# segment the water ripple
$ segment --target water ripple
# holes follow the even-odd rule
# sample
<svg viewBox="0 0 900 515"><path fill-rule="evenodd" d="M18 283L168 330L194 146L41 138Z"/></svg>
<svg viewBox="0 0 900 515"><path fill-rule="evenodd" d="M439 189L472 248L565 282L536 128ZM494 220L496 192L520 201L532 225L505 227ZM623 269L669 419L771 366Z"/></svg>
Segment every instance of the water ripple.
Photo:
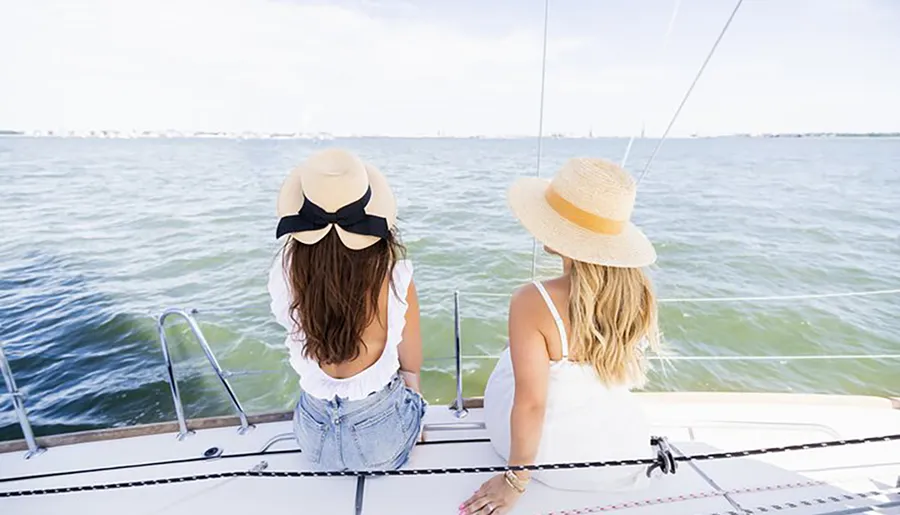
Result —
<svg viewBox="0 0 900 515"><path fill-rule="evenodd" d="M0 334L39 434L172 419L174 415L152 314L172 305L200 308L199 321L225 368L280 370L280 374L236 377L236 390L252 412L287 408L297 395L296 377L285 364L284 334L268 312L265 277L277 247L273 234L275 194L285 174L321 143L299 141L121 140L0 139L0 228ZM661 297L678 297L788 294L874 289L900 286L900 144L895 140L789 140L736 138L669 141L641 188L634 217L656 244L660 258L652 273ZM422 306L425 355L451 356L453 343L452 290L507 293L530 278L532 240L508 212L504 192L514 178L535 173L535 140L338 140L386 172L398 199L403 238L414 261ZM896 352L900 349L899 298L887 296L855 299L822 299L803 303L663 305L661 315L666 344L673 353L711 355ZM752 390L900 395L896 362L791 362L770 368L751 363L679 363L653 373L652 389ZM199 416L228 413L228 402L182 323L168 328L188 414ZM506 297L463 297L464 352L497 353L505 344ZM621 156L626 140L545 140L542 175L546 176L572 156ZM445 402L454 393L452 360L429 361L423 383L430 399ZM480 394L492 365L490 361L465 363L466 394ZM11 412L0 410L0 440L18 435ZM539 276L556 274L558 264L542 254L537 261ZM643 163L653 142L637 141L631 162Z"/></svg>

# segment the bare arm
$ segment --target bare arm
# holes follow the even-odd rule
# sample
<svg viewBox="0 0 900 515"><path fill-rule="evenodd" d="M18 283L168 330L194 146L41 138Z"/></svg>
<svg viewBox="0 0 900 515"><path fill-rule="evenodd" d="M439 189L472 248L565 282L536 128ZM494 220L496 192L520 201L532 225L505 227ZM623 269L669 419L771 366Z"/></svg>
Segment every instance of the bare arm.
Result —
<svg viewBox="0 0 900 515"><path fill-rule="evenodd" d="M528 465L534 463L541 437L546 407L550 359L546 342L536 323L541 314L539 309L543 308L543 303L534 287L529 285L519 290L514 296L510 304L509 323L510 350L515 380L515 392L510 421L511 433L510 465ZM529 472L522 471L516 474L523 478L530 476Z"/></svg>
<svg viewBox="0 0 900 515"><path fill-rule="evenodd" d="M518 289L511 300L509 314L509 329L510 351L515 381L514 401L510 417L511 439L509 465L534 465L541 438L546 406L550 359L545 338L539 328L538 321L547 315L539 292L531 285ZM469 515L486 513L505 514L509 512L522 492L523 485L530 477L530 471L516 471L518 481L514 482L504 474L495 475L461 505L461 512Z"/></svg>
<svg viewBox="0 0 900 515"><path fill-rule="evenodd" d="M420 372L423 360L420 324L420 308L415 283L411 279L406 298L408 305L405 317L405 324L401 342L398 347L400 366L400 374L407 386L417 392L421 393L420 384Z"/></svg>

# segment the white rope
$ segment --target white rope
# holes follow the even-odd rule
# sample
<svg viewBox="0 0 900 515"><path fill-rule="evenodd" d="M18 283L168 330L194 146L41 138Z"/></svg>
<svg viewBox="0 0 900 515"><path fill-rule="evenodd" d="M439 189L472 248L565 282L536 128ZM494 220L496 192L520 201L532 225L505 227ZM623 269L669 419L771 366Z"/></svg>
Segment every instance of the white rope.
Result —
<svg viewBox="0 0 900 515"><path fill-rule="evenodd" d="M804 300L830 298L855 297L861 297L894 294L900 294L900 288L896 289L889 289L864 291L789 295L756 296L714 297L682 298L669 298L659 299L659 303L699 303L732 302L774 301L795 300ZM461 291L459 295L483 297L509 297L511 294L486 292L466 291Z"/></svg>
<svg viewBox="0 0 900 515"><path fill-rule="evenodd" d="M765 355L725 356L702 356L698 355L678 356L656 356L648 358L653 361L790 361L813 360L858 360L881 359L900 359L900 354L872 354L868 355L860 354L858 355L775 355L771 356ZM462 359L473 360L494 360L499 359L501 355L464 355ZM439 357L435 358L428 358L425 360L449 360L455 358L449 357Z"/></svg>
<svg viewBox="0 0 900 515"><path fill-rule="evenodd" d="M648 358L655 361L787 361L810 360L854 360L877 359L900 359L900 354L884 354L850 355L845 354L843 355L782 355L770 356L762 355L740 356L661 356Z"/></svg>
<svg viewBox="0 0 900 515"><path fill-rule="evenodd" d="M647 173L652 163L669 133L692 92L728 29L737 12L742 4L743 0L737 0L735 7L726 22L695 77L682 99L679 105L666 128L662 136L655 146L640 175L637 181L638 185Z"/></svg>
<svg viewBox="0 0 900 515"><path fill-rule="evenodd" d="M764 301L804 300L830 298L855 297L875 296L877 295L896 294L900 293L900 289L889 289L885 290L880 290L849 292L831 293L770 296L719 297L695 298L676 298L660 299L659 303L693 303L716 302L741 302Z"/></svg>
<svg viewBox="0 0 900 515"><path fill-rule="evenodd" d="M657 68L661 67L666 61L669 38L673 30L674 26L680 7L681 0L675 0L666 31L664 35L659 55ZM621 161L621 168L626 168L628 158L634 142L636 138L636 134L632 133L627 145L624 155ZM658 83L663 84L665 83L663 74L660 74L647 81L642 90L646 93L650 85ZM643 126L646 119L646 112L643 112L641 118L641 134L643 138Z"/></svg>
<svg viewBox="0 0 900 515"><path fill-rule="evenodd" d="M480 292L477 291L459 291L458 293L462 296L485 297L502 297L507 298L511 296L511 294L507 293Z"/></svg>
<svg viewBox="0 0 900 515"><path fill-rule="evenodd" d="M545 0L542 59L539 117L537 149L536 172L536 177L540 177L542 154L543 122L544 116L545 83L546 73L548 29L549 0ZM533 281L536 276L537 239L533 238L531 276Z"/></svg>

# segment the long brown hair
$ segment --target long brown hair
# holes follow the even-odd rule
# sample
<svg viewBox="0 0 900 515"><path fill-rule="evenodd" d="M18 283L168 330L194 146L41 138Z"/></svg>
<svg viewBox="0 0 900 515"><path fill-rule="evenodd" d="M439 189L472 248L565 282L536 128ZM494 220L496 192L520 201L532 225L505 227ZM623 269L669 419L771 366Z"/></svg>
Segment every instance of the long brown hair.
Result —
<svg viewBox="0 0 900 515"><path fill-rule="evenodd" d="M392 277L394 264L405 255L405 250L396 233L392 231L389 236L366 248L359 250L348 249L342 242L334 229L314 245L306 245L290 237L285 244L282 261L291 294L290 313L296 327L306 334L304 355L322 364L338 364L356 359L361 353L363 331L372 323L378 313L380 295L385 279L389 279L390 289L394 289Z"/></svg>
<svg viewBox="0 0 900 515"><path fill-rule="evenodd" d="M641 268L620 268L573 261L570 273L571 283L568 307L576 360L591 364L601 380L608 385L642 386L646 381L646 369L645 350L641 348L641 342L646 340L649 349L658 353L660 339L657 318L657 303L650 279Z"/></svg>

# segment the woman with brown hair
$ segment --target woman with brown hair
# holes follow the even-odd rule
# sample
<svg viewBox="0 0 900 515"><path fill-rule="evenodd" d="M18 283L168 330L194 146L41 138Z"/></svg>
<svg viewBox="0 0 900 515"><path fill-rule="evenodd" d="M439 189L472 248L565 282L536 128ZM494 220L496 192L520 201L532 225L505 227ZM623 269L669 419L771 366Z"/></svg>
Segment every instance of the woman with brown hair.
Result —
<svg viewBox="0 0 900 515"><path fill-rule="evenodd" d="M654 247L630 220L636 189L633 179L620 167L600 159L571 159L552 180L520 179L509 190L509 203L516 218L549 252L562 258L562 276L521 286L513 295L509 311L509 344L488 381L483 399L486 428L495 450L512 466L524 465L653 458L648 422L629 389L645 382L645 348L656 350L659 342L656 299L649 279L642 268L656 261ZM551 487L572 490L628 490L647 482L646 467L612 467L593 469L538 471L533 478ZM510 471L489 480L459 508L462 514L505 515L525 490L532 475L529 471Z"/></svg>
<svg viewBox="0 0 900 515"><path fill-rule="evenodd" d="M277 204L279 221L275 236L289 235L270 272L268 288L271 296L271 308L276 320L290 332L286 338L291 364L300 377L301 396L294 413L294 430L306 460L323 470L397 469L403 465L418 438L426 405L419 391L419 376L422 360L418 297L412 277L413 269L395 232L396 202L384 175L349 152L333 149L316 153L289 174L280 191Z"/></svg>

